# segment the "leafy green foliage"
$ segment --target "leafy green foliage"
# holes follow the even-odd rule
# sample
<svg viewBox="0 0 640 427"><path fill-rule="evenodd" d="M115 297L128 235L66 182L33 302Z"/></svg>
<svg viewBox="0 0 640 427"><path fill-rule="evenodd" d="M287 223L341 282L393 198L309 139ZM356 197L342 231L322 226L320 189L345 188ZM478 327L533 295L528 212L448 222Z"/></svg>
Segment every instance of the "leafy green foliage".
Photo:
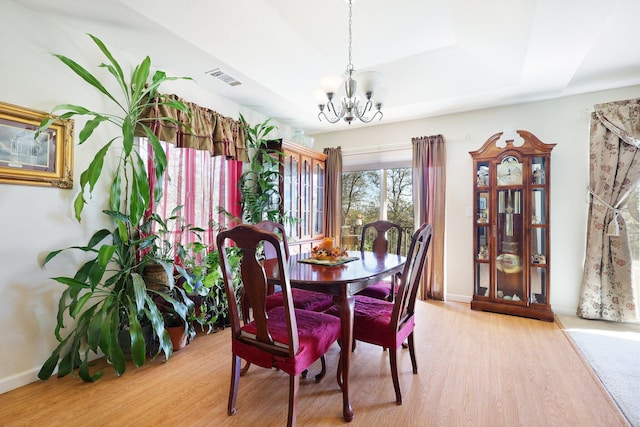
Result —
<svg viewBox="0 0 640 427"><path fill-rule="evenodd" d="M223 324L228 315L229 307L228 301L226 296L220 264L220 260L218 251L214 250L207 255L205 263L207 267L207 274L203 277L200 289L200 293L199 306L192 320L200 324L202 329L210 332L215 324ZM233 280L236 302L240 304L240 297L242 290L242 282L240 274L240 266L241 254L238 248L233 247L226 250L230 268L233 273Z"/></svg>
<svg viewBox="0 0 640 427"><path fill-rule="evenodd" d="M247 132L247 148L251 151L249 169L243 173L239 181L239 187L241 195L242 213L243 222L254 224L264 219L280 222L283 220L279 207L281 199L279 191L279 183L281 176L279 169L280 157L284 154L276 150L269 149L267 137L276 127L270 124L270 118L252 127L246 121L244 117L240 115L241 122Z"/></svg>
<svg viewBox="0 0 640 427"><path fill-rule="evenodd" d="M77 250L94 256L85 262L73 277L54 277L56 281L66 286L59 303L55 333L59 343L37 375L44 380L51 376L56 365L58 365L58 376L65 376L77 368L80 378L86 381L96 381L103 373L89 374L88 364L91 354L103 353L118 375L123 374L126 366L122 348L117 339L120 330L128 330L131 342L131 357L136 367L144 364L147 352L142 330L143 324L151 324L155 336L159 338L160 346L157 354L162 351L169 358L172 352L170 340L165 330L162 315L146 288L144 281L139 273L138 249L141 240L122 239L117 228L112 231L104 229L95 232L86 246L74 246L49 253L45 259L45 265L65 250ZM155 292L177 312L187 313L186 304L161 292ZM62 331L66 329L67 316L76 323L63 337ZM121 213L104 211L118 221L123 221Z"/></svg>
<svg viewBox="0 0 640 427"><path fill-rule="evenodd" d="M84 208L100 179L110 179L109 210L104 211L113 225L113 229L97 230L85 246L74 246L50 252L44 260L44 266L62 252L70 250L80 251L88 257L72 277L57 277L53 279L66 287L59 300L55 335L59 343L42 367L38 375L42 380L47 380L58 366L58 377L77 373L82 380L92 382L100 378L104 372L91 373L89 364L92 354L102 353L118 375L122 375L126 368L123 344L130 344L131 358L135 366L143 365L149 351L144 331L149 325L160 345L153 357L163 352L168 359L173 351L156 299L160 299L174 310L187 316L188 302L163 293L148 290L140 273L146 262L157 261L173 276L173 266L165 258L148 255L141 259L139 251L153 244L153 238L144 232L150 221L161 221L157 216L143 219L150 206L151 194L158 201L162 194L161 187L151 189L146 165L135 144L135 136L146 136L154 149L150 155L158 179L165 173L167 162L166 157L158 139L151 130L152 121L177 122L170 117L146 118L144 112L156 104L167 105L190 115L186 105L176 101L167 101L157 92L162 83L186 77L169 77L162 71L151 72L151 60L147 57L126 77L122 67L102 42L95 36L89 35L108 61L98 66L107 70L120 90L117 94L110 92L105 84L77 62L62 55L54 55L84 81L103 94L119 114L93 111L85 107L71 104L60 104L52 109L52 115L41 122L40 131L45 130L53 121L53 113L58 113L62 119L85 115L88 119L78 135L80 146L91 138L95 130L108 123L117 130L116 134L99 147L91 163L80 175L80 190L74 201L74 215L80 223ZM105 160L114 149L118 162L112 174L104 169Z"/></svg>
<svg viewBox="0 0 640 427"><path fill-rule="evenodd" d="M105 156L115 142L120 142L114 147L120 150L119 163L115 169L110 196L111 209L129 213L134 224L140 221L149 202L149 181L146 171L146 167L135 147L134 141L137 131L148 137L154 149L152 158L157 177L163 176L167 161L158 139L148 126L150 121L160 120L178 124L171 116L153 119L145 118L143 112L155 105L155 99L161 99L158 105L168 105L189 115L191 113L184 104L173 100L163 101L158 89L162 83L178 79L190 79L186 77L169 77L162 71L156 71L149 80L151 63L149 56L135 67L128 82L120 65L102 42L97 37L89 35L109 61L99 66L107 69L122 92L117 96L109 92L106 88L93 74L70 58L58 54L54 55L86 82L105 95L113 103L115 111L122 111L121 115L92 111L84 107L70 104L61 104L54 107L52 113L64 111L59 117L70 118L77 116L90 116L79 134L79 144L82 144L90 138L95 130L103 124L108 123L119 129L120 135L110 140L102 146L86 170L80 176L80 190L73 205L76 218L79 222L88 197L93 191L98 180L102 175ZM41 131L52 123L51 117L46 117L41 124Z"/></svg>

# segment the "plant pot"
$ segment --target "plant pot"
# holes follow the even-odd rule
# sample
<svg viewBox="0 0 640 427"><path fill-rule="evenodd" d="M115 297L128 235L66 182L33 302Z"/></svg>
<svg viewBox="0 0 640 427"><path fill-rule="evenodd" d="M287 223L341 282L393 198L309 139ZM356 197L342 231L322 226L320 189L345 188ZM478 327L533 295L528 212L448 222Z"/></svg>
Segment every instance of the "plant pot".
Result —
<svg viewBox="0 0 640 427"><path fill-rule="evenodd" d="M231 319L228 312L221 313L218 317L216 324L222 328L223 329L230 327L231 327Z"/></svg>
<svg viewBox="0 0 640 427"><path fill-rule="evenodd" d="M158 264L149 264L144 267L142 274L142 276L145 282L147 288L158 291L166 290L169 286L169 278L166 271L162 265Z"/></svg>
<svg viewBox="0 0 640 427"><path fill-rule="evenodd" d="M173 351L177 351L184 348L188 342L188 336L185 332L185 328L183 324L178 326L174 326L166 327L166 329L170 337L171 342L173 347Z"/></svg>
<svg viewBox="0 0 640 427"><path fill-rule="evenodd" d="M142 327L146 348L146 355L151 358L158 350L159 344L153 333L153 328L151 324L146 324ZM122 350L126 360L131 360L131 337L128 329L120 329L118 332L118 341Z"/></svg>

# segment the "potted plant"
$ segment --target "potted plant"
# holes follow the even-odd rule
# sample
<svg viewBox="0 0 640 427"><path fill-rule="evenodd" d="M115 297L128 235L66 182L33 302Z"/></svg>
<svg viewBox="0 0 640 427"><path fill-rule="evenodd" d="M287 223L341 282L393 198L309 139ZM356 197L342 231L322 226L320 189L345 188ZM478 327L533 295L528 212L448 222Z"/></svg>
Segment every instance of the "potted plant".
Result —
<svg viewBox="0 0 640 427"><path fill-rule="evenodd" d="M194 316L194 303L186 294L184 290L176 286L170 292L173 299L182 303L177 306L165 304L162 308L164 323L171 342L173 351L179 350L185 347L195 337L196 333L192 319Z"/></svg>
<svg viewBox="0 0 640 427"><path fill-rule="evenodd" d="M189 234L188 243L181 242L175 245L175 254L177 262L176 269L181 277L182 281L182 286L188 293L192 295L201 293L202 281L208 271L207 260L209 245L203 243L202 233L206 232L201 228L183 224L180 231L181 235Z"/></svg>
<svg viewBox="0 0 640 427"><path fill-rule="evenodd" d="M62 104L53 108L52 113L64 111L61 117L88 116L88 120L79 134L79 145L90 138L96 128L109 124L118 130L113 137L101 146L87 168L80 174L80 191L74 202L75 217L79 222L84 208L99 179L110 179L109 209L104 211L113 227L96 231L87 244L50 252L44 259L44 266L65 250L79 250L89 257L72 276L53 278L66 287L60 298L55 335L59 343L37 374L43 381L50 377L57 365L58 376L75 375L75 368L83 381L94 381L101 377L102 371L91 373L88 363L93 356L102 353L119 376L125 372L126 364L121 343L117 338L125 329L130 337L131 357L136 367L145 363L147 345L144 338L143 325L148 322L159 342L158 354L163 352L168 359L172 353L172 348L156 298L171 306L178 313L186 311L185 303L175 299L169 294L159 292L155 295L148 292L141 272L140 246L149 242L140 228L145 213L149 210L151 194L160 199L161 188L151 189L145 165L135 143L136 132L147 137L153 149L151 155L157 179L161 178L165 171L166 157L158 139L149 127L149 120L163 120L175 122L172 118L146 119L143 112L156 103L164 104L189 114L185 104L175 101L164 101L158 90L161 84L178 77L169 77L162 71L151 72L151 63L148 57L135 67L127 79L121 66L98 37L89 35L108 61L100 66L106 68L115 81L121 92L117 93L108 91L103 83L83 67L65 56L55 55L81 78L103 94L119 113L94 111L78 105ZM112 173L102 169L107 153L116 150L118 162ZM55 118L54 114L42 122L41 129L45 129ZM75 323L70 326L65 325L69 318Z"/></svg>
<svg viewBox="0 0 640 427"><path fill-rule="evenodd" d="M142 238L139 247L139 251L142 257L139 267L147 289L162 291L173 288L175 281L175 266L174 243L172 237L175 235L169 226L169 221L176 218L175 215L167 219L163 219L155 213L152 213L146 217L140 229L140 233Z"/></svg>
<svg viewBox="0 0 640 427"><path fill-rule="evenodd" d="M179 251L180 265L175 266L181 277L180 286L195 303L195 309L190 314L189 321L200 325L201 330L207 333L217 330L217 326L224 328L228 319L228 303L223 284L218 252L209 250L209 246L197 241L191 243L186 247L180 246ZM234 277L235 292L238 302L242 284L239 272L240 256L239 251L235 248L230 248L228 252L232 270L237 273Z"/></svg>
<svg viewBox="0 0 640 427"><path fill-rule="evenodd" d="M265 218L280 223L283 219L280 208L281 196L279 190L279 183L282 178L279 169L280 158L284 153L269 149L267 136L277 127L270 125L270 118L251 127L241 113L240 120L247 133L246 145L250 152L250 160L248 169L242 174L238 183L241 196L242 219L244 223L256 224Z"/></svg>
<svg viewBox="0 0 640 427"><path fill-rule="evenodd" d="M202 242L202 234L206 230L185 223L184 218L177 214L184 206L177 206L172 211L170 217L163 219L155 213L148 214L141 227L141 233L144 237L140 246L140 251L143 256L140 265L148 289L164 291L172 289L176 278L181 277L183 281L188 281L191 286L197 286L206 273L206 265L200 261L206 257L208 246ZM181 243L184 238L191 241L188 243Z"/></svg>
<svg viewBox="0 0 640 427"><path fill-rule="evenodd" d="M229 304L225 292L219 255L218 251L211 251L207 257L208 273L203 280L203 288L207 289L207 293L201 300L200 312L206 314L207 317L198 319L201 324L204 322L211 331L211 325L216 325L223 328L229 325ZM227 254L230 266L233 275L234 295L235 293L236 303L240 303L242 290L242 281L240 273L240 268L241 254L238 248L232 247L227 249Z"/></svg>

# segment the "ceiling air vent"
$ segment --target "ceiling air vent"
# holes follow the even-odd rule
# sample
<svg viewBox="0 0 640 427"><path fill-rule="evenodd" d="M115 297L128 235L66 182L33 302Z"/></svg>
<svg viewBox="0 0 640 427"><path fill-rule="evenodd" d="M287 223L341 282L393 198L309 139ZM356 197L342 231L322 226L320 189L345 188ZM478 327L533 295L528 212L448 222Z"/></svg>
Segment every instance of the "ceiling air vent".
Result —
<svg viewBox="0 0 640 427"><path fill-rule="evenodd" d="M222 71L220 68L217 68L207 72L205 73L208 74L214 77L231 86L234 86L241 85L241 82L240 82L231 76Z"/></svg>

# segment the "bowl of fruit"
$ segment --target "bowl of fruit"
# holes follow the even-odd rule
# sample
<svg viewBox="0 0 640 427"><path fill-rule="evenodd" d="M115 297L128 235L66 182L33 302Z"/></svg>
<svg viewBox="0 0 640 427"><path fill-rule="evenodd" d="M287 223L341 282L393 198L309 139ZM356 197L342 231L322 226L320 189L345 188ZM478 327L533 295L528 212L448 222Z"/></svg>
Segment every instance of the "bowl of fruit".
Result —
<svg viewBox="0 0 640 427"><path fill-rule="evenodd" d="M338 260L343 257L347 257L348 253L339 247L335 247L329 248L319 246L315 246L312 250L312 258L319 260L327 260L331 261Z"/></svg>

